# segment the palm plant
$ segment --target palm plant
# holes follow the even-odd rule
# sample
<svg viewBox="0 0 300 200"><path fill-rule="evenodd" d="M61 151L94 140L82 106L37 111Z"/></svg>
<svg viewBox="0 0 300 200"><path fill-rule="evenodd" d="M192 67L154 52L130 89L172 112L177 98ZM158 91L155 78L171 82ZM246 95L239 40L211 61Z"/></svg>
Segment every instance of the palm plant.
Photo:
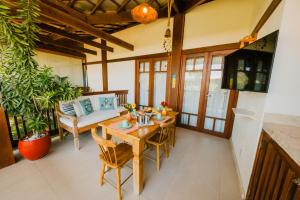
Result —
<svg viewBox="0 0 300 200"><path fill-rule="evenodd" d="M37 36L39 29L37 25L40 10L39 9L38 0L18 0L19 8L15 16L12 16L9 8L0 0L0 81L1 105L6 109L9 114L16 116L21 115L28 119L28 126L36 136L44 131L47 127L46 118L46 111L53 107L55 103L61 100L70 100L80 96L80 91L71 85L67 78L63 78L53 75L52 69L46 66L40 67L34 58L35 53L36 43L39 39Z"/></svg>

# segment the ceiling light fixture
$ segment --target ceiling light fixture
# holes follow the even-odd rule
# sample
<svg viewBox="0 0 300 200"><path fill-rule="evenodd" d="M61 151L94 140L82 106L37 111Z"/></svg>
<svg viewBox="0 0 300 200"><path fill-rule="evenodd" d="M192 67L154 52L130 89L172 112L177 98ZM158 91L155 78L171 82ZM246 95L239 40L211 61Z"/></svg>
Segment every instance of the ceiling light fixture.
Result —
<svg viewBox="0 0 300 200"><path fill-rule="evenodd" d="M156 20L158 16L158 14L156 10L148 4L146 3L142 3L131 10L131 14L134 20L138 22L143 24L147 24Z"/></svg>

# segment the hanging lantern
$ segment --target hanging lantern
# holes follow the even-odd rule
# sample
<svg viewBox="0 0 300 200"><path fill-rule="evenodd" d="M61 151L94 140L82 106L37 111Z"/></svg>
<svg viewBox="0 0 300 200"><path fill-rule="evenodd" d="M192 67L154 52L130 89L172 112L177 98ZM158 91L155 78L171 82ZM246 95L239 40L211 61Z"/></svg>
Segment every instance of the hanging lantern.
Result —
<svg viewBox="0 0 300 200"><path fill-rule="evenodd" d="M146 3L142 3L131 10L131 14L134 20L138 22L143 24L147 24L156 20L158 16L158 14L156 10L148 4Z"/></svg>
<svg viewBox="0 0 300 200"><path fill-rule="evenodd" d="M168 17L167 28L164 36L163 45L164 50L168 53L169 57L170 55L171 50L172 52L172 36L170 28L170 25L171 11L174 0L168 0Z"/></svg>
<svg viewBox="0 0 300 200"><path fill-rule="evenodd" d="M167 28L164 36L163 47L166 52L169 53L172 51L172 41L171 32L170 28Z"/></svg>

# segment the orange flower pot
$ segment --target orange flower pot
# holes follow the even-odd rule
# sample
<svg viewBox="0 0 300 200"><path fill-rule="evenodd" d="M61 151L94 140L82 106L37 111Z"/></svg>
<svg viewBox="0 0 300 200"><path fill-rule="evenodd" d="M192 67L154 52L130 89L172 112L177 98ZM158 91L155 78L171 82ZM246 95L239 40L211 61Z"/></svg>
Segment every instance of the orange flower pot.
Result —
<svg viewBox="0 0 300 200"><path fill-rule="evenodd" d="M48 154L51 144L51 139L48 133L47 134L46 136L32 141L20 140L19 141L18 145L19 153L25 158L29 160L36 160L41 158Z"/></svg>

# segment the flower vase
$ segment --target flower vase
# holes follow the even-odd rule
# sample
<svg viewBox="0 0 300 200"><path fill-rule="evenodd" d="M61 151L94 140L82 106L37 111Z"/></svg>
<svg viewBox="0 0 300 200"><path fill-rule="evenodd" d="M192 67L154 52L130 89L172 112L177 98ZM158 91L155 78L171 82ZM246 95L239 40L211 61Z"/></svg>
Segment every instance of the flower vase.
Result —
<svg viewBox="0 0 300 200"><path fill-rule="evenodd" d="M165 108L163 108L162 113L163 116L166 116L167 114L167 109Z"/></svg>
<svg viewBox="0 0 300 200"><path fill-rule="evenodd" d="M129 121L133 120L132 119L131 113L128 111L128 113L126 115L126 119Z"/></svg>

